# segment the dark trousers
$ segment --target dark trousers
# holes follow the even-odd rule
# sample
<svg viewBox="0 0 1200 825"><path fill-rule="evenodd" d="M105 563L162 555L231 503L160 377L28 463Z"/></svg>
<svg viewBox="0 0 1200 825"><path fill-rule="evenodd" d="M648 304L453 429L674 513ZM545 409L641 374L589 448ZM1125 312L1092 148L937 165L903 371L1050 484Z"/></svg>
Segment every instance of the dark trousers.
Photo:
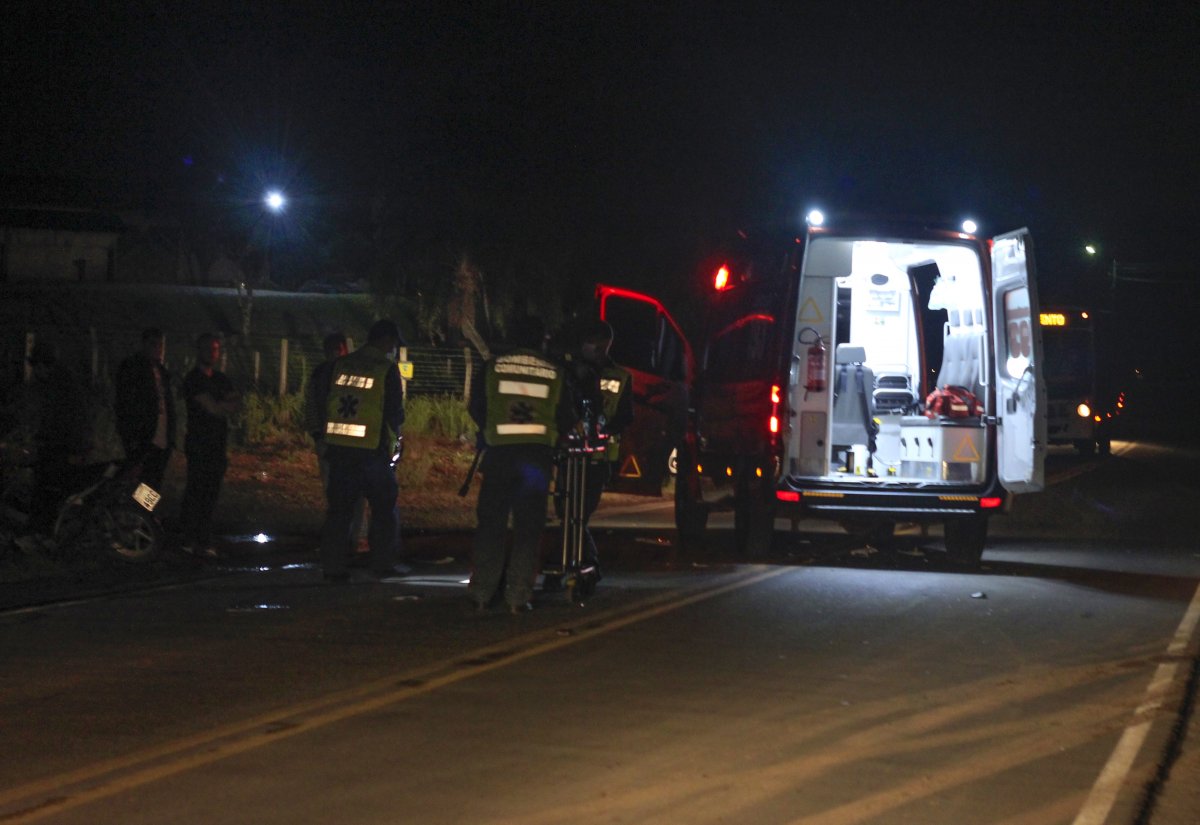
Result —
<svg viewBox="0 0 1200 825"><path fill-rule="evenodd" d="M140 467L138 479L160 493L171 452L170 448L163 449L150 444L133 445L125 443L126 462L130 464L136 463Z"/></svg>
<svg viewBox="0 0 1200 825"><path fill-rule="evenodd" d="M583 562L591 564L598 564L598 552L592 535L587 526L601 499L603 492L609 481L612 471L612 464L607 461L596 461L587 463L585 471L585 488L583 517L584 525L584 533Z"/></svg>
<svg viewBox="0 0 1200 825"><path fill-rule="evenodd" d="M180 514L180 527L185 542L207 544L211 539L211 522L227 467L227 456L222 453L213 454L188 452L187 457L187 481Z"/></svg>
<svg viewBox="0 0 1200 825"><path fill-rule="evenodd" d="M540 445L514 445L489 448L484 456L481 469L483 476L477 507L477 525L473 545L473 570L468 590L470 597L479 604L488 604L496 594L502 578L505 582L504 600L511 606L520 606L531 598L541 556L541 544L547 516L546 508L553 463L553 448ZM506 559L507 524L511 513L513 526L512 547Z"/></svg>
<svg viewBox="0 0 1200 825"><path fill-rule="evenodd" d="M396 562L399 540L399 516L397 507L398 483L389 456L364 450L361 455L329 455L329 482L327 490L327 515L322 532L321 557L324 573L336 575L345 572L347 565L347 547L351 539L351 529L360 500L365 498L370 510L368 537L371 568L380 573L389 573Z"/></svg>

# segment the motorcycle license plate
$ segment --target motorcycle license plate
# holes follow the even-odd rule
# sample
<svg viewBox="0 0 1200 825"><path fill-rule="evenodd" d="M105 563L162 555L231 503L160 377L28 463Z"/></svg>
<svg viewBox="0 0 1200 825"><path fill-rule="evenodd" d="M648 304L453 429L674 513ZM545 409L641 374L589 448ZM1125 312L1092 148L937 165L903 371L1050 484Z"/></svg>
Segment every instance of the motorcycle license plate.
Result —
<svg viewBox="0 0 1200 825"><path fill-rule="evenodd" d="M132 499L148 511L152 512L160 500L161 494L146 484L140 482L132 494Z"/></svg>

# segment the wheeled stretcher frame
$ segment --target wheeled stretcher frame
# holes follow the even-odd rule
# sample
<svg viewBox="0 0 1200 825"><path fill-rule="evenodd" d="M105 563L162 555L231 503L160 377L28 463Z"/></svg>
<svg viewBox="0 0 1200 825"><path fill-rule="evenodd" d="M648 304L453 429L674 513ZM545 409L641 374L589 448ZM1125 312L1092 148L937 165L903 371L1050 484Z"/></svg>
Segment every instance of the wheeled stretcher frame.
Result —
<svg viewBox="0 0 1200 825"><path fill-rule="evenodd" d="M594 454L603 454L607 446L607 437L585 426L583 432L571 432L567 437L565 447L560 451L557 462L556 496L561 510L561 528L559 564L544 569L543 589L551 589L555 582L566 592L571 602L582 605L594 592L600 575L597 566L584 560L584 544L587 540L585 518L587 467Z"/></svg>

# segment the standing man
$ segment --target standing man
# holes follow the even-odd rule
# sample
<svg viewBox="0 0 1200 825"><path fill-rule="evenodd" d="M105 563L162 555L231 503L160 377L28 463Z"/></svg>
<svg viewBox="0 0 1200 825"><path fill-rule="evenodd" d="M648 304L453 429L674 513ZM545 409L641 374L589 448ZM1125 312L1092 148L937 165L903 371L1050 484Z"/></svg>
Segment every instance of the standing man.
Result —
<svg viewBox="0 0 1200 825"><path fill-rule="evenodd" d="M328 504L330 489L330 466L326 455L327 445L325 439L326 411L335 360L348 354L348 342L344 333L339 331L328 334L323 341L323 349L326 360L315 368L308 380L305 411L306 427L313 440L321 482ZM356 502L349 532L348 557L353 558L357 551L359 538L361 534L366 499L361 498Z"/></svg>
<svg viewBox="0 0 1200 825"><path fill-rule="evenodd" d="M35 397L38 405L38 424L34 439L36 450L34 481L37 493L33 500L28 527L32 534L48 540L53 534L58 510L70 491L77 483L77 477L85 463L92 444L92 431L85 386L70 369L60 362L54 345L39 340L28 359L33 371Z"/></svg>
<svg viewBox="0 0 1200 825"><path fill-rule="evenodd" d="M399 533L395 463L398 459L404 412L401 380L397 364L398 350L404 344L395 322L380 319L370 329L365 346L333 362L326 405L325 445L329 471L326 518L322 533L321 554L325 580L344 581L348 579L346 547L351 539L351 525L357 501L365 497L371 511L368 537L371 571L380 579L405 575L409 569L396 563Z"/></svg>
<svg viewBox="0 0 1200 825"><path fill-rule="evenodd" d="M240 408L241 400L227 376L216 368L221 357L221 342L215 334L203 333L197 340L197 359L195 367L184 377L183 390L187 416L187 428L184 445L187 462L187 478L180 519L183 538L182 550L191 554L214 558L219 554L211 540L211 522L228 462L227 455L228 421Z"/></svg>
<svg viewBox="0 0 1200 825"><path fill-rule="evenodd" d="M482 373L480 390L472 393L469 413L483 434L486 448L481 467L483 478L477 505L477 526L473 546L473 571L467 592L479 612L487 609L504 579L504 599L513 614L533 609L530 601L539 561L555 447L560 435L576 423L572 404L564 386L563 371L543 354L544 326L537 318L518 319L509 338L513 349L489 362ZM505 551L508 519L511 513L513 526L512 548L506 564Z"/></svg>
<svg viewBox="0 0 1200 825"><path fill-rule="evenodd" d="M176 411L168 374L163 364L165 337L159 328L146 328L141 335L141 349L123 360L118 368L114 408L117 428L128 464L140 464L140 479L157 491L161 491L163 479L175 441L176 425Z"/></svg>
<svg viewBox="0 0 1200 825"><path fill-rule="evenodd" d="M585 490L583 520L585 537L584 562L595 566L599 580L598 551L587 524L598 506L604 489L610 480L619 456L621 435L634 418L630 373L612 360L609 354L614 336L612 327L604 321L594 320L581 330L578 357L571 359L577 397L592 399L593 407L603 418L598 429L608 437L605 452L590 455L585 470Z"/></svg>

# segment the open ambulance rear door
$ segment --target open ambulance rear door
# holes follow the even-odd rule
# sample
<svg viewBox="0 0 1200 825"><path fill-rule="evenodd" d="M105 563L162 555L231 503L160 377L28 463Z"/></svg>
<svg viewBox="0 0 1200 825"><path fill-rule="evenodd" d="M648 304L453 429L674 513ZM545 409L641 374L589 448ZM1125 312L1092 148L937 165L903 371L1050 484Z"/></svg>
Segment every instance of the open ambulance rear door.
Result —
<svg viewBox="0 0 1200 825"><path fill-rule="evenodd" d="M993 376L995 381L997 446L999 480L1006 489L1014 493L1039 491L1044 488L1044 464L1047 440L1046 390L1042 375L1042 349L1034 262L1031 236L1026 228L993 238L992 253L992 291L994 327Z"/></svg>
<svg viewBox="0 0 1200 825"><path fill-rule="evenodd" d="M610 488L619 492L657 496L661 495L673 450L682 441L686 427L689 391L695 367L692 351L679 326L658 300L648 295L612 286L600 285L595 292L599 316L614 328L614 340L610 354L614 361L631 372L634 407L634 421L621 436L620 455Z"/></svg>

